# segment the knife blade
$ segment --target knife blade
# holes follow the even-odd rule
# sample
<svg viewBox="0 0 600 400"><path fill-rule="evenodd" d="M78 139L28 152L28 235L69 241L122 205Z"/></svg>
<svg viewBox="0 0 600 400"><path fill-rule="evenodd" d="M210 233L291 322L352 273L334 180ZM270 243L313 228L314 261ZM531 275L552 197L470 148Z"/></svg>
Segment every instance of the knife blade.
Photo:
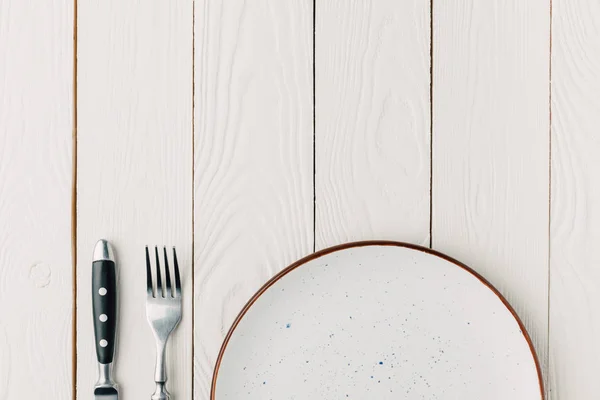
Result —
<svg viewBox="0 0 600 400"><path fill-rule="evenodd" d="M113 248L108 241L102 239L96 243L93 254L92 271L92 298L95 342L96 353L99 367L99 377L94 389L95 400L118 400L118 390L117 385L112 378L112 374L116 337L117 305L116 265Z"/></svg>

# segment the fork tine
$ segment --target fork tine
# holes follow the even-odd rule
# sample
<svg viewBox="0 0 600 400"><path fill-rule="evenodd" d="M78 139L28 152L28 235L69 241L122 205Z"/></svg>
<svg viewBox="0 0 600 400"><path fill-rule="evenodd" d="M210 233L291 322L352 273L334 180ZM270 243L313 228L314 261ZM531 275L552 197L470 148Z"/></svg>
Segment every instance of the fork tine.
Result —
<svg viewBox="0 0 600 400"><path fill-rule="evenodd" d="M157 282L157 296L164 297L162 285L162 282L160 268L160 264L158 252L158 248L159 247L155 246L155 256L156 262Z"/></svg>
<svg viewBox="0 0 600 400"><path fill-rule="evenodd" d="M173 247L174 266L175 282L176 292L177 296L181 296L181 286L180 275L176 253L175 247Z"/></svg>
<svg viewBox="0 0 600 400"><path fill-rule="evenodd" d="M146 244L145 249L146 264L147 284L147 295L154 298L153 287L151 270L151 266L148 247Z"/></svg>
<svg viewBox="0 0 600 400"><path fill-rule="evenodd" d="M163 248L165 267L166 292L166 296L174 297L174 292L173 294L171 283L169 266L166 248L166 246L163 247Z"/></svg>

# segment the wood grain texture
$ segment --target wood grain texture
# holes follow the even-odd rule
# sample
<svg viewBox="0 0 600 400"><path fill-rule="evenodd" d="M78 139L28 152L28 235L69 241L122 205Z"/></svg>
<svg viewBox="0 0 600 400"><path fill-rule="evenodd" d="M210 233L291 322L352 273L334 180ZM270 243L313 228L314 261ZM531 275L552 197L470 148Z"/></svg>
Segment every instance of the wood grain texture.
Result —
<svg viewBox="0 0 600 400"><path fill-rule="evenodd" d="M79 0L78 11L78 148L77 211L77 398L89 399L97 376L91 306L91 257L95 242L102 237L111 241L116 249L119 292L119 322L117 334L116 379L120 386L120 397L128 399L148 399L154 390L155 343L146 319L144 245L176 245L182 275L184 302L183 317L167 348L168 388L175 399L191 399L192 357L192 129L192 0L160 1L109 0L105 1Z"/></svg>
<svg viewBox="0 0 600 400"><path fill-rule="evenodd" d="M548 0L480 2L473 0L434 1L433 80L433 247L465 262L489 280L504 294L523 320L534 341L544 372L547 368L548 316L549 77L549 4Z"/></svg>
<svg viewBox="0 0 600 400"><path fill-rule="evenodd" d="M196 0L195 7L195 201L194 219L195 243L195 399L208 399L213 368L223 338L237 314L248 299L266 280L292 262L311 251L313 242L312 141L312 0L281 1L220 1Z"/></svg>
<svg viewBox="0 0 600 400"><path fill-rule="evenodd" d="M597 208L600 203L600 157L600 137L599 133L600 117L600 8L599 2L553 0L552 94L552 179L551 210L550 343L551 399L596 399L600 390L600 381L597 376L600 347L600 255L597 250L600 242L600 215Z"/></svg>
<svg viewBox="0 0 600 400"><path fill-rule="evenodd" d="M6 399L24 399L47 398L49 392L56 399L70 399L72 395L72 316L73 285L72 277L71 234L73 79L73 2L65 0L42 2L25 2L18 0L2 0L0 4L0 335L0 397Z"/></svg>
<svg viewBox="0 0 600 400"><path fill-rule="evenodd" d="M430 16L430 0L390 1L355 0L351 1L317 1L316 18L316 138L316 249L344 242L374 238L402 240L423 245L429 245L430 114L429 110L430 76L429 70Z"/></svg>

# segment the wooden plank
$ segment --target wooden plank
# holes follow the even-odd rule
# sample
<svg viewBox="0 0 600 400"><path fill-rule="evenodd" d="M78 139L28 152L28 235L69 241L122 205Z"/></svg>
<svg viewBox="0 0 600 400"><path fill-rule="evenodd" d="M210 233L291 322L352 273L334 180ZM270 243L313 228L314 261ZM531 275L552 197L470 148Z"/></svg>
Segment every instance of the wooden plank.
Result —
<svg viewBox="0 0 600 400"><path fill-rule="evenodd" d="M73 2L65 0L46 2L25 2L18 0L0 0L0 296L0 397L10 399L47 398L50 392L54 398L72 399L73 315L73 290L71 244L71 231L73 96Z"/></svg>
<svg viewBox="0 0 600 400"><path fill-rule="evenodd" d="M228 1L196 0L195 7L195 222L195 361L194 394L196 399L208 399L215 360L223 338L241 307L267 279L296 259L310 252L313 244L312 95L312 0L275 2L263 0L248 2L241 0Z"/></svg>
<svg viewBox="0 0 600 400"><path fill-rule="evenodd" d="M600 239L600 216L596 210L600 200L600 143L599 139L600 111L600 3L580 0L569 1L553 0L552 39L552 153L550 321L550 391L552 399L591 399L597 397L600 390L600 381L596 377L600 350L598 335L600 331L600 257L597 250Z"/></svg>
<svg viewBox="0 0 600 400"><path fill-rule="evenodd" d="M116 376L123 398L138 399L149 398L154 390L155 343L146 319L144 245L176 245L182 274L184 299L183 319L171 339L167 349L169 382L167 386L175 399L190 399L192 380L192 138L192 0L171 1L149 0L141 2L132 0L78 1L78 138L77 227L77 398L89 399L97 376L91 313L91 256L95 241L104 237L114 244L118 261L120 314L118 333Z"/></svg>
<svg viewBox="0 0 600 400"><path fill-rule="evenodd" d="M544 371L547 367L548 315L549 79L549 0L483 2L472 0L434 1L433 80L433 247L466 262L488 279L504 294L523 320L532 338Z"/></svg>
<svg viewBox="0 0 600 400"><path fill-rule="evenodd" d="M373 238L402 240L423 245L429 245L430 183L430 70L430 0L386 1L357 0L349 1L317 1L316 18L316 139L316 249L344 242Z"/></svg>

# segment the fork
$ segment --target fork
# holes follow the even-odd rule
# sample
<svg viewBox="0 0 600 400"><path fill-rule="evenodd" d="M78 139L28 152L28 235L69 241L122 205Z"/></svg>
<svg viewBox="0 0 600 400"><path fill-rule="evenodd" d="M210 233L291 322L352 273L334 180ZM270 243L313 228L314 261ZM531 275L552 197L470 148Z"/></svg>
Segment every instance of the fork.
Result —
<svg viewBox="0 0 600 400"><path fill-rule="evenodd" d="M175 249L173 246L173 258L175 287L173 288L171 281L166 247L163 247L165 269L165 288L162 282L158 247L155 247L156 269L156 290L153 289L152 271L148 246L145 246L147 282L147 295L146 306L147 318L156 340L156 363L154 379L156 383L155 393L151 396L151 400L170 400L170 395L166 388L167 377L166 370L166 344L172 331L176 328L181 319L182 311L182 301L181 284L178 263Z"/></svg>

